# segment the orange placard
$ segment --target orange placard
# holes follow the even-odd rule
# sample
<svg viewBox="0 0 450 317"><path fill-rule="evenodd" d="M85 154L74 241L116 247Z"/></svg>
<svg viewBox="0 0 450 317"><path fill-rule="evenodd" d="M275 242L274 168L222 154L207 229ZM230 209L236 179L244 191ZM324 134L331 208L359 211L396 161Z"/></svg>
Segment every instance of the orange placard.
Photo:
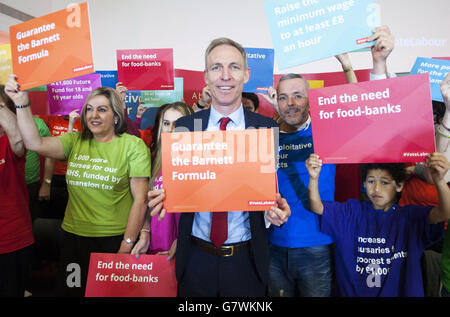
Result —
<svg viewBox="0 0 450 317"><path fill-rule="evenodd" d="M10 27L10 36L13 71L18 77L18 81L23 91L31 88L87 74L94 72L87 2L79 4L73 4L62 10L19 24Z"/></svg>
<svg viewBox="0 0 450 317"><path fill-rule="evenodd" d="M163 185L166 196L163 207L169 212L233 211L256 211L267 210L276 205L275 197L276 193L276 173L275 142L273 129L248 129L240 130L166 133L162 134L162 164Z"/></svg>

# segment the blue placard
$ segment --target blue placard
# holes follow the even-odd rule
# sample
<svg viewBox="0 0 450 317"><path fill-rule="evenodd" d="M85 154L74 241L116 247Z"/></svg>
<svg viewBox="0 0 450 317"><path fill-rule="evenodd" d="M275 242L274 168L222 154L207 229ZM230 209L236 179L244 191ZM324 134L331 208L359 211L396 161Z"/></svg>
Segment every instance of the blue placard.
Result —
<svg viewBox="0 0 450 317"><path fill-rule="evenodd" d="M96 71L99 75L100 73L102 86L107 87L116 88L116 84L118 79L117 75L117 71Z"/></svg>
<svg viewBox="0 0 450 317"><path fill-rule="evenodd" d="M274 49L258 48L245 48L247 55L247 60L248 66L250 70L250 79L244 86L243 92L260 93L266 93L273 84L274 55Z"/></svg>
<svg viewBox="0 0 450 317"><path fill-rule="evenodd" d="M141 100L141 91L127 91L126 94L125 100L125 104L127 109L129 118L133 121L134 121L136 114L136 112Z"/></svg>
<svg viewBox="0 0 450 317"><path fill-rule="evenodd" d="M450 70L450 60L432 59L430 58L418 57L415 62L411 71L410 74L418 74L427 73L429 74L431 93L432 100L444 102L441 92L440 86L441 82L445 77Z"/></svg>
<svg viewBox="0 0 450 317"><path fill-rule="evenodd" d="M380 25L380 7L372 0L275 0L264 3L266 15L269 26L278 66L281 69L293 67L373 45L367 42L367 37L371 35L374 28Z"/></svg>

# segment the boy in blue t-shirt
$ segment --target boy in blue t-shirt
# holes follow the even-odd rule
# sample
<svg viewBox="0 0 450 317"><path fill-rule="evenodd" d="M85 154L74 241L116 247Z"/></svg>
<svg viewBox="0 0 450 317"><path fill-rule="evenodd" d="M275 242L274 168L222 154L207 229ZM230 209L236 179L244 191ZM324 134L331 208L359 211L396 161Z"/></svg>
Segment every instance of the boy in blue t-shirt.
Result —
<svg viewBox="0 0 450 317"><path fill-rule="evenodd" d="M410 205L401 207L396 204L397 196L401 191L405 177L404 164L394 163L363 165L362 176L369 201L363 202L351 199L344 203L322 202L318 189L318 181L322 164L318 155L312 153L306 162L306 166L310 175L308 190L311 211L321 216L321 231L331 236L335 242L336 290L338 296L360 296L364 297L381 296L424 296L420 259L424 249L442 238L443 222L450 218L450 190L443 177L449 169L449 162L443 154L435 152L428 157L426 164L431 174L439 196L439 207L425 207Z"/></svg>

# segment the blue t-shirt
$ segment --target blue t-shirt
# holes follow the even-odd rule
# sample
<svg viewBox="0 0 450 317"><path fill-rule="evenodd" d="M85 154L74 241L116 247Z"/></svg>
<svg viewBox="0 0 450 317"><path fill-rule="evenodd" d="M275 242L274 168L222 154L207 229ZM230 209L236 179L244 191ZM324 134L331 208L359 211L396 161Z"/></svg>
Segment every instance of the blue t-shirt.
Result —
<svg viewBox="0 0 450 317"><path fill-rule="evenodd" d="M279 138L279 164L277 172L278 184L280 193L287 201L291 209L291 215L289 219L283 226L279 227L271 226L269 233L269 240L272 244L283 247L295 248L316 246L329 244L333 242L330 237L320 232L320 217L309 210L308 192L309 174L305 166L305 162L314 151L313 147L312 132L311 124L307 129L298 131L295 133L280 133ZM334 201L335 168L335 164L324 164L321 171L319 185L319 191L323 200L330 201Z"/></svg>
<svg viewBox="0 0 450 317"><path fill-rule="evenodd" d="M324 212L322 218L322 232L330 235L335 241L335 253L336 287L337 296L382 297L405 297L424 296L420 259L424 250L442 238L443 228L443 222L432 226L428 221L428 216L432 207L426 207L409 205L402 207L395 204L389 211L375 210L371 202L360 202L351 198L346 203L324 202Z"/></svg>

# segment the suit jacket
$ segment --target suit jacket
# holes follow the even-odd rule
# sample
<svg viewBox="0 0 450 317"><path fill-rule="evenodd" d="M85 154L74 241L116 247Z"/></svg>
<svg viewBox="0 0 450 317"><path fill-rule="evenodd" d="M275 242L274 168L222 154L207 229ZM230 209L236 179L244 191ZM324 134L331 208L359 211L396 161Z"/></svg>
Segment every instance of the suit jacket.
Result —
<svg viewBox="0 0 450 317"><path fill-rule="evenodd" d="M268 279L269 261L269 250L268 245L267 230L265 226L264 215L264 211L259 212L250 212L249 216L251 235L250 248L255 264L257 272L261 280L266 284ZM190 238L194 217L194 213L182 213L180 218L178 239L177 243L176 260L176 276L179 282L183 275L185 264L190 252L191 245ZM175 131L204 131L207 129L210 113L210 109L197 112L189 116L179 118L176 122L176 127ZM277 123L270 118L248 111L244 109L245 128L278 128Z"/></svg>

